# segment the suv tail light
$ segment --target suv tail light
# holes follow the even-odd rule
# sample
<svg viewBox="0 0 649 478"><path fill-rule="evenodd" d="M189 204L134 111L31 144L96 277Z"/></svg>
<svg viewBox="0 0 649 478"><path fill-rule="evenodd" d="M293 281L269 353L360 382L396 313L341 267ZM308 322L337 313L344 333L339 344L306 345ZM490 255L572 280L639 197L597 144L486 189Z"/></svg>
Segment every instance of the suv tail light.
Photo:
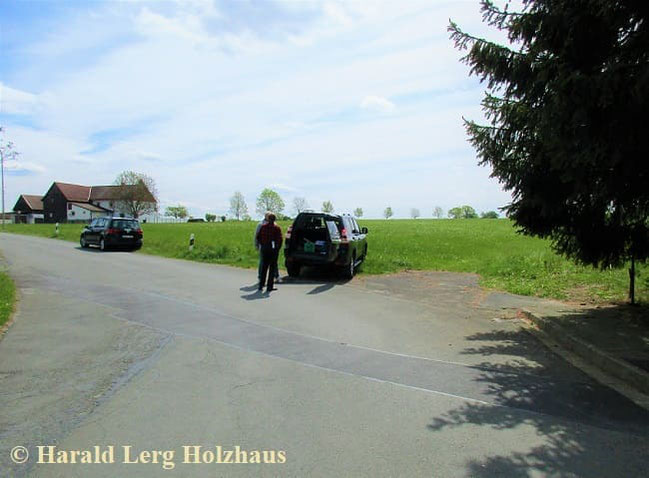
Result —
<svg viewBox="0 0 649 478"><path fill-rule="evenodd" d="M119 234L119 229L111 228L110 228L106 230L107 235L108 234Z"/></svg>
<svg viewBox="0 0 649 478"><path fill-rule="evenodd" d="M138 235L142 236L143 232L141 228L140 228L135 231Z"/></svg>
<svg viewBox="0 0 649 478"><path fill-rule="evenodd" d="M288 227L286 234L286 239L290 239L291 237L292 229L292 225Z"/></svg>
<svg viewBox="0 0 649 478"><path fill-rule="evenodd" d="M347 241L348 239L347 235L347 231L344 227L341 231L341 238L343 242Z"/></svg>

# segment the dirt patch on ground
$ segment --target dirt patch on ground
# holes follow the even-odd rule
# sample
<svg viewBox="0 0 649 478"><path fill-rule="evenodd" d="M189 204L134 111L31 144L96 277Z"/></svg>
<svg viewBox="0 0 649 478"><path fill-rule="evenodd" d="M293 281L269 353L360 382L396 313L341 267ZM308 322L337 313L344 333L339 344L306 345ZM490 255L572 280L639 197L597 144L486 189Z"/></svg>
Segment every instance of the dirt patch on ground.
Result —
<svg viewBox="0 0 649 478"><path fill-rule="evenodd" d="M518 310L522 308L542 308L550 310L573 309L575 305L534 297L519 296L504 292L485 289L479 285L479 278L477 274L434 271L406 271L387 275L358 276L352 281L351 285L405 300L422 303L432 308L448 311L453 311L460 315L467 314L483 314L492 318L509 319L515 318Z"/></svg>
<svg viewBox="0 0 649 478"><path fill-rule="evenodd" d="M613 305L616 306L623 305L625 301L624 297L611 297L610 291L599 285L591 284L574 287L565 292L567 296L564 301L565 302L575 306L604 307Z"/></svg>

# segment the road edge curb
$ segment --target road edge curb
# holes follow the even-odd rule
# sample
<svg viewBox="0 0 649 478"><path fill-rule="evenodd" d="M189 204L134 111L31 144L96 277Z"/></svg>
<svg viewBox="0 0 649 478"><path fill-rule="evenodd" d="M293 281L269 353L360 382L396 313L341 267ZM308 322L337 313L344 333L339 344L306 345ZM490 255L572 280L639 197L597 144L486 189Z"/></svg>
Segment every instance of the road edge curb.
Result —
<svg viewBox="0 0 649 478"><path fill-rule="evenodd" d="M586 341L568 333L565 328L554 321L538 315L527 309L521 308L520 311L523 316L561 345L613 377L623 381L630 386L645 394L649 394L649 373L627 362L612 356Z"/></svg>

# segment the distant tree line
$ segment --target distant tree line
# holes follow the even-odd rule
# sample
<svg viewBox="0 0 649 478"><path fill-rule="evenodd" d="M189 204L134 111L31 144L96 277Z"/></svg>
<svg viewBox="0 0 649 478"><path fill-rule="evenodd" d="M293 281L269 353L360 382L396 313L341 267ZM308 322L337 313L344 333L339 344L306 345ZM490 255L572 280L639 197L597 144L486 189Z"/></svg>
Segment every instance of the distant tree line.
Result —
<svg viewBox="0 0 649 478"><path fill-rule="evenodd" d="M264 188L256 199L255 212L261 217L268 211L272 212L281 220L290 220L290 216L284 214L285 202L277 192L269 188ZM500 216L496 211L486 211L479 214L469 204L452 208L448 210L447 217L454 219L471 219L475 218L496 219ZM238 220L252 220L248 210L248 206L242 192L236 190L230 198L230 205L229 212L232 218ZM165 215L183 219L189 216L187 208L180 204L176 206L170 206L166 208ZM309 204L305 197L293 197L292 208L295 215L299 214L309 209ZM335 212L334 203L328 199L322 202L321 211L327 213ZM439 206L435 206L432 211L432 217L440 219L444 216L444 210ZM417 208L410 208L410 217L414 219L422 217L421 210ZM388 219L394 216L394 210L389 206L383 210L383 218ZM365 215L363 208L358 207L353 210L354 217L361 218ZM213 222L217 219L216 215L208 213L204 216L207 222Z"/></svg>
<svg viewBox="0 0 649 478"><path fill-rule="evenodd" d="M454 219L474 219L479 217L485 219L499 219L499 214L495 211L491 211L481 212L480 217L473 207L466 205L451 208L448 212L448 217Z"/></svg>

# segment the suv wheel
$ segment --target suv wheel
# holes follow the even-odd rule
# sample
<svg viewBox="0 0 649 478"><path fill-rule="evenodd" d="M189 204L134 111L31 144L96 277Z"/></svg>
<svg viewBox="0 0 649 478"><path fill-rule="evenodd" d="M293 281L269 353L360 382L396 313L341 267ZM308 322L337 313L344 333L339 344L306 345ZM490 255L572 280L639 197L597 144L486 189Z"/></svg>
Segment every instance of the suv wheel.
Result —
<svg viewBox="0 0 649 478"><path fill-rule="evenodd" d="M355 252L351 259L349 264L345 267L344 274L345 278L350 279L352 279L355 273L355 265L356 259Z"/></svg>
<svg viewBox="0 0 649 478"><path fill-rule="evenodd" d="M102 237L100 240L99 247L101 251L105 251L106 250L105 239Z"/></svg>
<svg viewBox="0 0 649 478"><path fill-rule="evenodd" d="M80 244L82 248L88 248L88 243L86 241L85 236L82 235L80 238Z"/></svg>
<svg viewBox="0 0 649 478"><path fill-rule="evenodd" d="M301 267L300 264L293 263L291 264L287 264L287 272L290 278L291 277L297 277L299 276Z"/></svg>

